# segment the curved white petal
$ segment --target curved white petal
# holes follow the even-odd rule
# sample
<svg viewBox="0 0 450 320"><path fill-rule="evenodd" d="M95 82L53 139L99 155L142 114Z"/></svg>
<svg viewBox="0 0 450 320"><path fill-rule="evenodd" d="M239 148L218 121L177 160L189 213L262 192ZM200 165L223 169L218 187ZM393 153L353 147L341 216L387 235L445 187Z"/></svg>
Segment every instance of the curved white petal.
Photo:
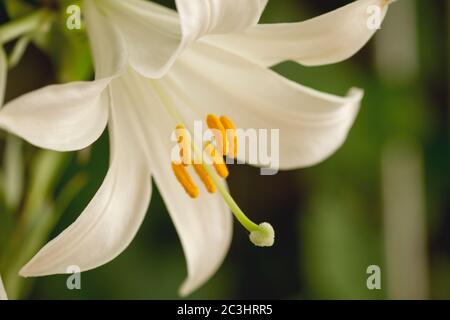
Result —
<svg viewBox="0 0 450 320"><path fill-rule="evenodd" d="M8 300L7 296L2 280L1 275L0 277L0 300Z"/></svg>
<svg viewBox="0 0 450 320"><path fill-rule="evenodd" d="M328 157L338 149L344 141L359 109L359 104L362 98L362 90L352 90L348 97L340 97L320 92L287 80L274 72L228 52L205 44L198 43L180 57L170 73L164 78L167 88L170 88L181 109L197 110L198 119L204 119L208 113L228 116L234 121L237 127L243 129L279 129L279 165L281 169L289 169L314 165ZM263 165L265 160L258 156L258 160L250 164ZM272 149L269 144L269 156Z"/></svg>
<svg viewBox="0 0 450 320"><path fill-rule="evenodd" d="M60 151L70 151L85 148L95 141L103 132L107 122L108 112L106 97L103 93L110 80L104 79L91 82L77 82L61 85L48 86L24 95L6 104L0 112L0 127L7 130L40 147Z"/></svg>
<svg viewBox="0 0 450 320"><path fill-rule="evenodd" d="M95 66L95 75L97 79L112 77L119 75L127 65L128 60L127 49L124 40L118 31L114 22L108 19L99 11L94 1L90 0L84 0L84 14L86 19L87 31L88 33Z"/></svg>
<svg viewBox="0 0 450 320"><path fill-rule="evenodd" d="M79 267L83 271L98 267L108 262L117 256L127 247L134 237L145 215L150 200L151 190L150 172L145 157L142 153L142 147L138 141L132 116L127 109L128 105L123 105L123 98L115 95L111 111L110 124L111 154L110 167L106 177L96 195L76 221L58 236L41 249L19 273L23 276L39 276L69 272L67 268L74 265Z"/></svg>
<svg viewBox="0 0 450 320"><path fill-rule="evenodd" d="M114 23L120 31L126 43L129 56L129 63L136 70L148 77L154 78L162 76L168 69L171 63L182 49L180 44L182 38L178 18L176 12L163 7L149 1L137 0L131 0L127 1L119 0L100 0L97 3L107 15L108 19Z"/></svg>
<svg viewBox="0 0 450 320"><path fill-rule="evenodd" d="M177 7L179 14L184 36L196 39L203 35L214 34L226 34L241 31L257 24L269 0L196 0L176 0Z"/></svg>
<svg viewBox="0 0 450 320"><path fill-rule="evenodd" d="M297 23L264 24L255 26L239 34L222 35L208 37L207 42L233 52L264 66L271 66L286 60L292 60L304 65L311 66L330 64L339 62L349 58L357 52L367 43L377 30L377 24L381 24L386 14L390 0L358 0L336 10L309 20Z"/></svg>
<svg viewBox="0 0 450 320"><path fill-rule="evenodd" d="M256 24L266 4L267 0L182 0L176 0L179 15L174 11L148 1L138 0L102 0L97 3L115 24L123 35L128 47L131 66L144 76L152 78L160 78L166 73L179 55L188 46L199 38L208 34L227 33L242 30Z"/></svg>
<svg viewBox="0 0 450 320"><path fill-rule="evenodd" d="M8 69L7 64L6 54L5 53L2 45L0 45L0 107L3 105L6 86L7 70Z"/></svg>
<svg viewBox="0 0 450 320"><path fill-rule="evenodd" d="M164 106L158 94L155 90L151 80L146 80L137 75L132 75L123 81L128 82L130 86L136 90L137 94L131 106L138 109L142 129L145 134L148 145L148 155L153 176L167 207L181 241L188 267L188 276L180 289L181 295L186 295L199 287L213 275L219 267L228 251L232 235L232 217L228 208L222 198L217 193L212 195L207 192L191 168L189 168L191 174L200 190L200 196L196 199L192 199L186 194L174 175L171 168L171 152L176 143L171 140L171 134L177 124L169 114L170 106Z"/></svg>

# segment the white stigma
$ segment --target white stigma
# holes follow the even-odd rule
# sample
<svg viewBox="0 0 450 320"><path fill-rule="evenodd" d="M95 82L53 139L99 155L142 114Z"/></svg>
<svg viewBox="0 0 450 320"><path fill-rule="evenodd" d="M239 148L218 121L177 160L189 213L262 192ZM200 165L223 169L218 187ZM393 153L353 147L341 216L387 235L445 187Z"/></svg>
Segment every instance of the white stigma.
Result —
<svg viewBox="0 0 450 320"><path fill-rule="evenodd" d="M255 231L252 231L249 236L250 240L255 246L264 247L269 247L273 245L275 240L275 232L273 228L269 223L265 222L259 225L259 229Z"/></svg>

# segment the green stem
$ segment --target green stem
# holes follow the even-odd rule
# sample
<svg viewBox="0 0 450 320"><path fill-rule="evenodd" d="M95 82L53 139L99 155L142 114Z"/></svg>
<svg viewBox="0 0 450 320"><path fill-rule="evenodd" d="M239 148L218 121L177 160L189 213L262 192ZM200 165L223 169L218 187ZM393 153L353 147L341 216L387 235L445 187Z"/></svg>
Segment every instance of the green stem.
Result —
<svg viewBox="0 0 450 320"><path fill-rule="evenodd" d="M50 15L49 11L45 9L41 9L29 15L12 21L0 26L0 44L6 43L15 39L34 30L39 27L43 20Z"/></svg>
<svg viewBox="0 0 450 320"><path fill-rule="evenodd" d="M218 189L218 190L234 215L241 225L250 232L256 231L260 229L260 226L250 220L240 208L232 197L226 189L224 185L218 178L216 173L212 167L206 163L202 162L203 167L204 167L208 174L211 178Z"/></svg>
<svg viewBox="0 0 450 320"><path fill-rule="evenodd" d="M31 40L31 38L30 34L27 34L19 38L15 44L14 48L11 53L8 60L8 68L11 69L18 65L18 64L23 56Z"/></svg>

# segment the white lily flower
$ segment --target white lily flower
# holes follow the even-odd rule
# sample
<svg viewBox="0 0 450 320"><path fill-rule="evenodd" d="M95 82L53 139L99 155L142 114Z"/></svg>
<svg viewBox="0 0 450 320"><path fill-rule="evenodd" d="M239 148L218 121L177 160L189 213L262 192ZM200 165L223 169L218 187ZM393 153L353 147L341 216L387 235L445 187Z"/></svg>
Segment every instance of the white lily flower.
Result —
<svg viewBox="0 0 450 320"><path fill-rule="evenodd" d="M100 136L108 122L111 145L110 168L100 189L85 210L75 222L43 248L21 271L22 276L40 276L66 272L68 266L77 265L83 270L95 268L115 258L127 247L135 235L146 213L151 193L151 175L159 189L178 232L187 261L188 275L180 291L183 296L193 291L213 275L222 262L230 244L232 231L230 209L251 233L250 238L257 246L273 245L274 230L267 222L257 226L243 214L226 190L226 186L210 168L194 180L175 168L176 176L194 199L185 194L174 174L170 154L173 147L170 137L175 127L183 123L188 130L193 122L210 114L226 114L240 128L280 128L280 169L302 168L318 163L336 151L344 141L359 109L363 91L354 89L345 97L322 93L285 79L268 68L278 62L291 59L306 65L317 65L337 62L349 57L360 49L376 31L367 27L367 7L375 5L382 9L382 19L387 11L388 0L359 0L328 14L300 23L256 25L268 0L176 0L178 13L150 2L139 0L85 0L84 10L96 67L96 81L73 83L47 87L23 96L9 103L0 113L0 126L41 147L63 151L78 150L91 144ZM210 192L217 188L219 193L198 192L195 186L203 182Z"/></svg>
<svg viewBox="0 0 450 320"><path fill-rule="evenodd" d="M2 280L1 275L0 277L0 300L8 300L7 296Z"/></svg>

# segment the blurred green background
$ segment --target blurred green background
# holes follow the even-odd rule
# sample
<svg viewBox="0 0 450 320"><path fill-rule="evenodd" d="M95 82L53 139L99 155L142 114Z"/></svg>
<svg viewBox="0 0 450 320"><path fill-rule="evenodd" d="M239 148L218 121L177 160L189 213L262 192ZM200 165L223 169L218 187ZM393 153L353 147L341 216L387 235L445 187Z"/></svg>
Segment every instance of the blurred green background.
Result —
<svg viewBox="0 0 450 320"><path fill-rule="evenodd" d="M382 28L364 49L348 61L331 66L308 68L287 61L273 69L289 78L320 90L343 95L352 86L364 88L366 93L360 113L345 145L331 158L316 167L261 177L258 170L247 166L232 166L229 181L232 194L244 210L256 221L271 221L277 232L277 244L269 249L257 249L249 242L243 229L236 225L231 249L221 269L206 285L189 297L195 299L262 299L450 299L450 174L449 95L449 29L450 1L401 0L391 6ZM185 260L174 228L158 193L154 191L148 214L136 238L127 250L111 263L82 274L82 290L67 290L66 276L54 276L28 280L19 279L16 272L48 239L54 237L75 219L92 197L100 185L108 167L108 138L106 133L91 149L77 153L61 154L40 150L1 133L2 179L0 213L0 269L12 298L51 299L178 299L177 290L186 274ZM50 83L89 79L92 75L89 49L83 31L66 31L56 23L47 37L29 46L22 60L8 75L7 100ZM271 0L263 17L263 22L289 22L304 20L337 8L350 2L345 0ZM381 266L382 290L367 290L368 265ZM0 20L4 23L15 14L6 0L2 0ZM32 10L40 5L40 0L26 0L23 10ZM173 8L173 1L157 1ZM65 21L62 11L60 25ZM77 1L62 1L69 5ZM6 47L11 52L14 43Z"/></svg>

